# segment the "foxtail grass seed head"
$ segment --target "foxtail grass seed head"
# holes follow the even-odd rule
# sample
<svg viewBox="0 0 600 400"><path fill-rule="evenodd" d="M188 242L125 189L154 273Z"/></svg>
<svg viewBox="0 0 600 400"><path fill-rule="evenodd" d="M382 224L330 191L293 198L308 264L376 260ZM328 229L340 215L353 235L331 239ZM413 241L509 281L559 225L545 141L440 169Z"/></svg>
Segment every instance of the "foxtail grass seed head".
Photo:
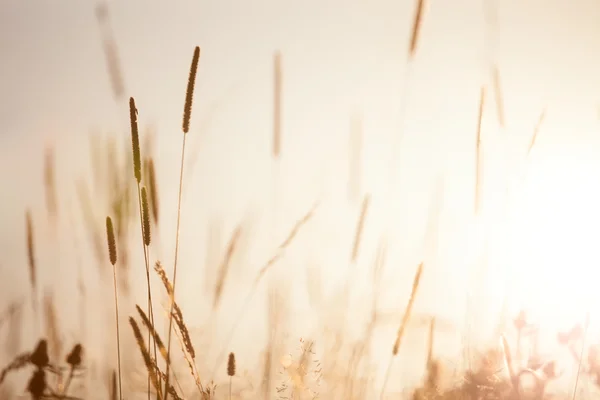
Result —
<svg viewBox="0 0 600 400"><path fill-rule="evenodd" d="M198 64L199 60L200 52L200 48L196 45L194 52L188 80L184 110L183 123L183 132L188 133L189 129L191 116L193 97Z"/></svg>
<svg viewBox="0 0 600 400"><path fill-rule="evenodd" d="M159 205L158 192L156 180L154 161L151 157L148 162L148 185L150 193L150 202L154 224L158 226L159 210Z"/></svg>
<svg viewBox="0 0 600 400"><path fill-rule="evenodd" d="M145 246L149 246L151 242L151 236L150 217L149 210L148 197L146 187L141 188L142 213L143 231L143 238Z"/></svg>
<svg viewBox="0 0 600 400"><path fill-rule="evenodd" d="M233 352L232 351L229 355L227 367L227 372L228 376L232 377L235 376L236 366L235 356Z"/></svg>
<svg viewBox="0 0 600 400"><path fill-rule="evenodd" d="M27 242L28 262L30 274L30 285L34 290L37 284L36 264L34 250L34 246L33 227L31 213L30 211L26 211L26 238Z"/></svg>
<svg viewBox="0 0 600 400"><path fill-rule="evenodd" d="M111 218L107 216L106 221L107 243L108 243L109 259L113 266L116 264L117 260L116 244L114 232L113 225Z"/></svg>
<svg viewBox="0 0 600 400"><path fill-rule="evenodd" d="M132 146L133 157L134 175L138 183L142 182L141 181L141 159L139 139L138 122L137 120L138 112L136 107L134 98L130 97L129 103L130 117L131 130Z"/></svg>

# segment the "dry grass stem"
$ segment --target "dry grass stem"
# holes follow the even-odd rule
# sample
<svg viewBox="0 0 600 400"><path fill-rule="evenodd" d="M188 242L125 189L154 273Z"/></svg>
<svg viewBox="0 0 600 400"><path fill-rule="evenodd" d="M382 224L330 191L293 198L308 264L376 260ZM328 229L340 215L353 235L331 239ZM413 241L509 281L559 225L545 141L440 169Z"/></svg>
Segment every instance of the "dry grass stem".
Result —
<svg viewBox="0 0 600 400"><path fill-rule="evenodd" d="M200 48L196 46L194 52L189 75L184 107L183 126L184 137L182 143L178 198L175 243L175 249L173 273L173 290L170 297L170 304L168 337L167 344L168 358L170 360L171 337L173 318L173 312L175 301L175 296L179 247L179 241L181 214L181 207L183 180L184 173L186 140L190 122L193 96L200 52ZM170 376L170 363L167 362L166 370L165 393L165 399L168 398L168 391Z"/></svg>
<svg viewBox="0 0 600 400"><path fill-rule="evenodd" d="M234 252L242 231L242 227L243 226L239 225L234 231L230 239L225 256L219 268L217 280L214 293L213 305L213 309L217 309L222 294L229 269Z"/></svg>
<svg viewBox="0 0 600 400"><path fill-rule="evenodd" d="M315 211L318 206L318 202L313 205L313 206L301 219L297 221L297 222L283 242L279 245L276 253L260 270L255 280L254 287L256 287L261 279L272 266L283 257L284 252L287 248L292 242L300 230L313 216Z"/></svg>
<svg viewBox="0 0 600 400"><path fill-rule="evenodd" d="M121 362L120 339L119 316L118 294L117 277L116 266L117 258L116 245L112 219L108 216L106 219L106 224L107 240L109 252L109 260L113 267L113 280L114 290L115 312L116 331L117 353L117 359L119 378L119 398L122 399L122 375Z"/></svg>
<svg viewBox="0 0 600 400"><path fill-rule="evenodd" d="M427 359L427 365L428 367L432 365L433 365L434 357L433 358L434 348L434 347L435 325L436 321L434 317L432 317L429 326L428 344Z"/></svg>
<svg viewBox="0 0 600 400"><path fill-rule="evenodd" d="M26 213L26 236L27 250L28 262L30 278L30 285L33 293L35 293L37 285L36 261L35 259L34 242L33 223L32 221L31 212L28 210Z"/></svg>
<svg viewBox="0 0 600 400"><path fill-rule="evenodd" d="M392 350L392 354L387 369L381 393L381 398L383 398L392 367L393 361L400 348L403 336L410 319L412 308L414 304L420 281L423 269L424 263L420 263L414 278L410 295L407 305L405 309L401 323L397 333L396 339Z"/></svg>
<svg viewBox="0 0 600 400"><path fill-rule="evenodd" d="M140 307L140 306L136 304L136 309L144 325L148 330L153 337L154 341L156 344L159 351L166 363L167 360L167 351L164 345L162 340L148 317Z"/></svg>
<svg viewBox="0 0 600 400"><path fill-rule="evenodd" d="M484 109L485 95L485 88L481 87L480 96L478 116L477 132L476 141L476 149L475 190L475 213L479 213L480 208L481 194L482 177L481 168L481 162L482 158L481 153L481 145L482 123Z"/></svg>
<svg viewBox="0 0 600 400"><path fill-rule="evenodd" d="M423 14L424 10L424 4L425 0L417 0L417 1L411 34L409 52L409 59L414 58L417 50L418 40L421 27Z"/></svg>
<svg viewBox="0 0 600 400"><path fill-rule="evenodd" d="M54 151L52 147L47 147L45 151L44 166L44 181L46 202L46 206L47 212L50 217L55 217L57 214L57 200L55 176L55 162Z"/></svg>
<svg viewBox="0 0 600 400"><path fill-rule="evenodd" d="M245 299L232 327L227 336L224 342L224 347L217 359L215 368L220 365L226 353L224 349L228 347L231 341L239 323L247 308L258 286L262 279L272 266L276 264L284 255L285 251L292 242L300 230L313 216L319 203L317 201L313 206L294 226L285 239L278 247L276 254L260 269Z"/></svg>
<svg viewBox="0 0 600 400"><path fill-rule="evenodd" d="M124 86L124 82L119 58L117 45L110 28L108 16L108 7L106 3L100 3L96 8L96 16L100 26L103 36L103 48L107 64L109 78L112 90L115 100L121 100L125 91Z"/></svg>
<svg viewBox="0 0 600 400"><path fill-rule="evenodd" d="M504 102L502 88L500 78L500 73L497 65L495 63L492 68L492 77L495 96L495 100L498 120L500 127L505 128L505 121Z"/></svg>
<svg viewBox="0 0 600 400"><path fill-rule="evenodd" d="M47 291L44 295L43 300L45 335L48 338L49 346L51 350L50 358L56 361L60 359L63 351L63 343L60 332L60 323L57 312L54 297L51 292Z"/></svg>
<svg viewBox="0 0 600 400"><path fill-rule="evenodd" d="M281 146L281 113L282 91L282 77L281 54L278 50L274 55L273 63L274 73L274 98L273 121L273 147L272 152L274 160L280 158Z"/></svg>
<svg viewBox="0 0 600 400"><path fill-rule="evenodd" d="M370 198L369 195L365 195L362 202L361 211L358 221L354 239L351 257L351 262L356 263L358 256L366 218L366 216L370 202Z"/></svg>
<svg viewBox="0 0 600 400"><path fill-rule="evenodd" d="M351 119L349 141L349 167L348 190L348 200L353 203L358 201L361 191L362 154L363 140L363 135L362 118L358 115L353 115Z"/></svg>
<svg viewBox="0 0 600 400"><path fill-rule="evenodd" d="M532 150L536 143L537 137L538 135L545 118L546 112L546 108L544 108L541 113L535 126L531 141L528 148L527 152L527 156L529 156Z"/></svg>
<svg viewBox="0 0 600 400"><path fill-rule="evenodd" d="M422 262L418 267L417 271L414 278L412 287L410 297L403 316L402 321L397 334L396 340L394 344L392 353L394 356L398 353L404 333L408 323L414 303L419 285L423 269L424 264Z"/></svg>
<svg viewBox="0 0 600 400"><path fill-rule="evenodd" d="M129 321L137 344L143 359L145 365L151 380L151 382L157 393L159 399L163 399L163 396L159 379L156 373L155 367L149 352L145 344L140 330L136 322L133 317L129 317Z"/></svg>

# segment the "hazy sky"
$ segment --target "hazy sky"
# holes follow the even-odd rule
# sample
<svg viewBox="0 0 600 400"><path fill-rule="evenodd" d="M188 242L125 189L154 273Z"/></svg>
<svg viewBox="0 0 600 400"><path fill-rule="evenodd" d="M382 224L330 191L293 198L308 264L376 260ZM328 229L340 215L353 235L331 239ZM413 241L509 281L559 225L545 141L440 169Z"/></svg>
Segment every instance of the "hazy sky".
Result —
<svg viewBox="0 0 600 400"><path fill-rule="evenodd" d="M426 270L423 290L443 300L449 315L461 315L448 310L464 305L465 272L479 255L482 233L508 220L491 211L479 220L472 220L474 152L480 86L488 85L481 143L486 154L488 211L500 206L506 189L505 176L527 165L522 160L541 110L548 109L532 171L536 172L538 193L513 210L512 221L538 207L536 198L564 192L557 182L570 183L572 197L540 210L537 222L553 218L559 205L568 210L561 220L576 232L597 235L585 211L574 220L568 213L581 207L581 198L595 198L588 180L599 177L597 120L600 91L600 3L590 0L488 0L496 12L496 29L485 24L482 0L427 1L416 59L408 67L406 54L415 2L406 0L201 1L189 2L109 1L110 21L118 46L127 95L136 99L141 125L155 128L164 210L174 210L181 136L181 117L187 76L194 46L202 48L188 150L198 161L188 172L182 231L183 276L196 277L193 267L205 237L207 220L221 216L227 234L242 217L253 212L269 218L272 174L270 156L273 52L280 49L283 59L283 155L281 164L279 237L320 197L325 198L308 238L301 239L310 250L293 250L289 265L315 263L326 267L331 278L345 274L346 258L358 210L344 201L350 116L358 112L364 119L363 191L373 193L372 221L365 239L365 269L370 262L383 228L391 217L404 240L390 251L403 263L389 268L389 309L401 306L416 264L423 256L420 249L433 190L443 176L444 198L436 271ZM23 211L33 206L34 217L43 218L42 154L46 143L55 143L62 207L77 209L73 181L89 168L88 136L92 132L120 132L127 140L127 104L114 104L93 1L40 2L5 0L0 4L0 179L3 183L0 239L1 273L26 283ZM403 184L393 209L386 209L391 136L403 131L399 179ZM505 130L499 130L489 71L490 56L499 66L507 123ZM172 255L173 212L163 212L162 254ZM252 253L256 263L266 259L276 244L260 237ZM552 244L538 240L539 254L528 255L531 262L553 259L544 249ZM195 298L193 278L181 286L183 298ZM20 286L0 284L12 297L22 292ZM424 308L438 313L438 302L425 302ZM585 169L590 178L571 179ZM547 228L562 230L557 222Z"/></svg>

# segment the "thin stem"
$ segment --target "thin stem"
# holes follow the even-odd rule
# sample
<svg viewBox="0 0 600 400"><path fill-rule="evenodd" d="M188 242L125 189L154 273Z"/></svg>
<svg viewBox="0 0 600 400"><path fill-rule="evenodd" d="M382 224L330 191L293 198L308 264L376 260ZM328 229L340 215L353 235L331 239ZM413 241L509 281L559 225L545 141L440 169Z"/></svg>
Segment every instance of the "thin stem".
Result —
<svg viewBox="0 0 600 400"><path fill-rule="evenodd" d="M153 313L151 289L149 268L148 253L148 249L144 242L143 224L142 207L140 189L140 182L137 183L138 203L139 211L142 242L146 272L147 284L147 305L148 313L152 326L154 326L154 317ZM148 380L147 385L148 399L150 399L150 372L148 372ZM152 337L149 330L148 335L148 350L149 352L152 344ZM154 353L154 359L157 360L156 345L155 342L153 347Z"/></svg>
<svg viewBox="0 0 600 400"><path fill-rule="evenodd" d="M589 310L586 315L585 329L584 330L582 341L581 349L579 357L578 367L577 372L576 379L573 391L572 399L574 400L576 397L579 379L582 367L583 359L587 336L589 326L590 316Z"/></svg>
<svg viewBox="0 0 600 400"><path fill-rule="evenodd" d="M123 399L122 392L121 364L120 343L119 315L118 308L119 310L118 303L118 295L116 273L116 264L113 264L113 280L114 286L115 308L116 327L117 335L117 344L118 366L118 370L119 376L118 374L119 386L119 399L121 400Z"/></svg>
<svg viewBox="0 0 600 400"><path fill-rule="evenodd" d="M175 297L177 269L179 243L180 225L181 207L182 191L184 168L185 150L187 134L184 134L183 138L181 156L180 174L179 183L178 199L176 228L175 251L174 259L173 282L172 280L173 289L170 300L169 325L168 331L166 368L165 391L165 400L167 400L170 374L170 354L172 334L173 310L174 309Z"/></svg>

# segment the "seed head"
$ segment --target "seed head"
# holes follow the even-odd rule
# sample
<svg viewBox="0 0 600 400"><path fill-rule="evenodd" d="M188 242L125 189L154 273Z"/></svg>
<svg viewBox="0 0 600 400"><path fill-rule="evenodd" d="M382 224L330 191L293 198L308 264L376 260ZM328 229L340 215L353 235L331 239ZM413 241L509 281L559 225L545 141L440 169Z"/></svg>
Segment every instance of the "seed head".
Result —
<svg viewBox="0 0 600 400"><path fill-rule="evenodd" d="M194 52L188 80L184 110L183 123L183 130L184 134L188 133L189 129L191 114L195 82L196 76L200 53L200 48L196 45Z"/></svg>
<svg viewBox="0 0 600 400"><path fill-rule="evenodd" d="M141 191L142 209L143 234L143 238L145 246L149 246L151 242L151 233L150 220L149 207L148 196L147 192L146 187L142 187Z"/></svg>
<svg viewBox="0 0 600 400"><path fill-rule="evenodd" d="M116 263L117 259L116 244L113 226L111 218L107 216L106 220L106 224L107 238L109 254L109 259L113 267Z"/></svg>
<svg viewBox="0 0 600 400"><path fill-rule="evenodd" d="M131 132L132 142L133 161L134 167L134 175L138 183L142 182L141 181L141 160L139 140L139 135L137 117L138 112L136 107L134 98L130 97L129 105L130 115Z"/></svg>
<svg viewBox="0 0 600 400"><path fill-rule="evenodd" d="M235 360L235 356L233 352L232 351L229 355L227 369L228 376L233 377L235 374L236 364Z"/></svg>

